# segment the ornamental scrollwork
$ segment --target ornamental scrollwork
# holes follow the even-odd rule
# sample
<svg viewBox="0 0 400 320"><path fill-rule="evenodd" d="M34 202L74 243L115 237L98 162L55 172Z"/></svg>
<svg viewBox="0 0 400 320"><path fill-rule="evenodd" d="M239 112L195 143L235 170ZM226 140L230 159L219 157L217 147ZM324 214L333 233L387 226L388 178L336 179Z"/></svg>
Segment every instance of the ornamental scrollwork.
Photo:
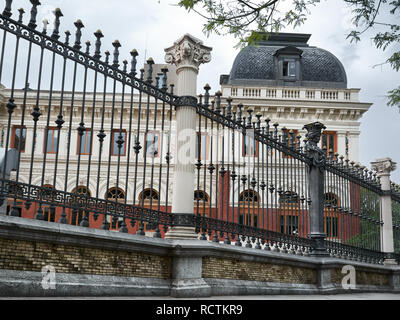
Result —
<svg viewBox="0 0 400 320"><path fill-rule="evenodd" d="M322 170L325 165L326 161L326 156L318 145L322 134L322 130L327 128L321 123L319 122L315 122L304 126L303 129L307 130L306 136L307 140L304 151L306 157L310 159L313 166L317 166Z"/></svg>
<svg viewBox="0 0 400 320"><path fill-rule="evenodd" d="M174 64L179 67L181 65L190 65L198 68L201 63L207 63L211 61L211 53L212 48L204 46L202 42L194 37L186 33L182 38L175 42L173 46L169 48L165 49L166 54L165 57L165 61L170 64Z"/></svg>

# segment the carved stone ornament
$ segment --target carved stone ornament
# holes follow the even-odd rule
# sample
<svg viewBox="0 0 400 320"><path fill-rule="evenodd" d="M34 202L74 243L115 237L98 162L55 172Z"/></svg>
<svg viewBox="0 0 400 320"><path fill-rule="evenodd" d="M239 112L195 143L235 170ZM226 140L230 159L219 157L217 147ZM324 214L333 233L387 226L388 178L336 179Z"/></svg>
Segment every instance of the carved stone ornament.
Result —
<svg viewBox="0 0 400 320"><path fill-rule="evenodd" d="M396 169L396 165L397 163L392 161L391 158L379 158L381 159L377 159L375 162L371 162L372 167L372 171L373 170L377 171L378 175L386 174L390 174L390 172L395 170Z"/></svg>
<svg viewBox="0 0 400 320"><path fill-rule="evenodd" d="M166 54L165 57L165 61L170 64L175 64L178 68L184 66L190 66L194 67L198 70L199 65L203 63L207 63L211 61L211 53L212 48L203 45L202 41L194 37L189 34L186 34L178 40L174 42L174 45L170 47L165 49Z"/></svg>
<svg viewBox="0 0 400 320"><path fill-rule="evenodd" d="M321 123L319 122L315 122L306 125L302 128L307 130L306 138L308 139L305 148L305 153L310 160L311 158L313 166L323 166L326 160L326 156L323 151L319 148L318 144L320 140L322 134L322 130L327 128Z"/></svg>

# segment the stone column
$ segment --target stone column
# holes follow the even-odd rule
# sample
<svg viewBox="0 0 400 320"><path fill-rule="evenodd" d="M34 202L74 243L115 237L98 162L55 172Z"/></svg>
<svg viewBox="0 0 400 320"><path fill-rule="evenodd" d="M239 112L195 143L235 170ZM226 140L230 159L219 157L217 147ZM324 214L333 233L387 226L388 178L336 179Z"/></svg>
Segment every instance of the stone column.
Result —
<svg viewBox="0 0 400 320"><path fill-rule="evenodd" d="M392 205L390 191L391 190L390 185L390 172L396 170L396 163L391 160L391 158L381 158L371 163L372 169L377 171L378 176L380 177L381 187L383 194L380 201L381 205L381 219L383 222L383 226L381 226L381 249L385 254L385 259L384 264L397 264L395 259L393 258L394 248L393 232L392 215Z"/></svg>
<svg viewBox="0 0 400 320"><path fill-rule="evenodd" d="M359 162L359 132L350 132L349 137L348 135L349 143L349 159L353 160L351 161Z"/></svg>
<svg viewBox="0 0 400 320"><path fill-rule="evenodd" d="M308 168L308 180L311 203L310 208L310 232L309 237L315 241L315 244L311 255L316 256L327 256L329 255L325 248L325 244L324 242L326 235L324 232L324 168L326 160L325 154L318 146L321 136L322 129L327 129L321 122L315 122L304 126L307 131L306 137L307 141L305 148L305 152L310 161Z"/></svg>
<svg viewBox="0 0 400 320"><path fill-rule="evenodd" d="M165 49L166 54L165 61L176 66L177 79L176 90L176 94L180 97L176 109L176 130L175 134L176 144L176 150L173 158L174 162L173 192L172 203L172 213L176 214L178 219L175 226L171 228L166 234L166 238L173 239L184 239L197 238L194 227L190 226L191 217L194 213L194 206L195 154L196 132L196 112L197 96L196 92L197 84L197 77L200 64L209 62L212 59L210 53L212 48L204 46L200 40L186 33L170 47Z"/></svg>
<svg viewBox="0 0 400 320"><path fill-rule="evenodd" d="M340 155L346 156L346 132L340 131L338 131L337 134L337 152Z"/></svg>

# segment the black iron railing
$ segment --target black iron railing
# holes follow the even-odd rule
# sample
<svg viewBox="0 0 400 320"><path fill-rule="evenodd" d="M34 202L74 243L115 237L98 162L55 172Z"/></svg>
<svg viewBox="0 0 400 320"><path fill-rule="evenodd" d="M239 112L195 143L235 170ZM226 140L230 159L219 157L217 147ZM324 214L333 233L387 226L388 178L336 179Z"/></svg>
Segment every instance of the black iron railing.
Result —
<svg viewBox="0 0 400 320"><path fill-rule="evenodd" d="M394 244L394 250L397 261L400 263L400 186L392 182L391 187L392 211L393 236Z"/></svg>
<svg viewBox="0 0 400 320"><path fill-rule="evenodd" d="M62 15L60 8L55 11L55 22L53 32L48 35L46 22L42 30L37 30L36 20L38 1L33 1L28 25L24 24L24 10L19 10L18 21L12 17L11 1L6 1L6 8L0 16L0 27L3 31L0 61L0 82L5 85L1 93L3 101L2 110L8 117L3 119L4 140L1 145L6 151L3 160L4 168L11 165L13 170L2 170L1 203L7 205L10 214L39 219L49 219L56 222L67 223L145 234L145 230L151 230L159 238L162 232L158 226L163 223L163 218L153 218L169 211L169 193L171 146L171 130L173 106L181 101L173 93L173 85L168 83L168 68L161 68L161 74L153 75L151 57L147 62L149 66L147 74L141 68L139 77L136 69L138 52L132 49L130 61L119 61L120 42L114 40L112 53L106 51L103 58L101 51L103 33L99 30L95 32L95 45L93 50L89 41L82 45L81 39L83 24L80 20L75 22L75 39L68 30L62 42L59 29ZM50 199L43 196L43 191L56 195ZM125 224L127 217L131 219L130 227ZM9 148L15 151L12 158ZM11 180L15 189L9 188ZM161 220L158 225L153 220Z"/></svg>
<svg viewBox="0 0 400 320"><path fill-rule="evenodd" d="M174 95L167 68L162 68L160 74L153 74L154 60L148 59L147 74L142 68L137 78L137 50L131 50L130 62L119 60L120 42L114 40L112 52L101 53L103 32L96 30L94 50L89 41L82 47L81 38L82 21L76 20L74 37L66 30L64 41L60 40L60 26L61 10L57 9L52 34L47 34L47 23L40 32L36 24L37 1L32 0L29 23L24 25L24 12L20 9L17 21L12 18L11 1L6 1L6 7L0 17L0 27L3 31L0 56L0 82L6 86L0 89L3 135L2 146L5 151L1 166L0 189L0 207L5 205L10 215L126 232L163 238L172 226L191 226L198 234L199 239L298 255L312 255L322 244L311 236L311 207L321 200L324 239L322 245L331 256L381 264L384 258L380 245L381 220L379 198L382 194L379 179L375 173L346 160L330 150L320 150L310 133L304 136L294 129L282 127L229 98L223 100L220 91L211 96L208 84L199 99ZM195 189L193 193L193 214L171 212L171 187L176 151L173 147L175 106L191 106L196 109L196 144L191 146L195 154ZM318 200L311 192L310 168L319 168L324 179L323 198ZM392 192L392 198L398 205L400 197L397 189ZM396 220L394 227L397 238L400 222Z"/></svg>

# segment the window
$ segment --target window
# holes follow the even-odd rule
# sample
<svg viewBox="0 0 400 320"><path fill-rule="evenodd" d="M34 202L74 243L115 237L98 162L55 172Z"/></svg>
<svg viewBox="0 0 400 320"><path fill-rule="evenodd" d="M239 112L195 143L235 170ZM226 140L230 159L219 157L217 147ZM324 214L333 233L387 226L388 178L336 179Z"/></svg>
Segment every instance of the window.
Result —
<svg viewBox="0 0 400 320"><path fill-rule="evenodd" d="M44 220L50 222L55 222L55 207L48 207L46 205L43 209Z"/></svg>
<svg viewBox="0 0 400 320"><path fill-rule="evenodd" d="M75 188L72 192L73 193L75 193L79 195L89 195L87 196L91 197L91 193L90 190L89 190L84 186L78 186L76 190Z"/></svg>
<svg viewBox="0 0 400 320"><path fill-rule="evenodd" d="M195 191L194 192L194 201L196 201L197 203L197 201L201 202L205 201L207 204L209 200L209 197L206 192L205 192L202 190L197 190Z"/></svg>
<svg viewBox="0 0 400 320"><path fill-rule="evenodd" d="M288 191L286 191L279 196L279 201L281 205L287 205L294 204L298 204L299 200L298 195L296 192Z"/></svg>
<svg viewBox="0 0 400 320"><path fill-rule="evenodd" d="M21 152L25 152L26 132L26 127L24 126L15 125L12 130L11 147L12 148L19 150L20 147Z"/></svg>
<svg viewBox="0 0 400 320"><path fill-rule="evenodd" d="M156 190L152 189L149 188L142 191L139 196L139 200L140 202L143 201L158 200L159 198L158 192Z"/></svg>
<svg viewBox="0 0 400 320"><path fill-rule="evenodd" d="M208 133L202 132L204 133L198 132L197 133L196 140L195 159L198 159L199 157L199 148L200 150L200 159L203 160L207 160L208 158L208 152L209 146L208 148L209 142L209 138L207 134Z"/></svg>
<svg viewBox="0 0 400 320"><path fill-rule="evenodd" d="M146 155L152 157L159 157L159 135L158 131L148 131L146 134L145 145Z"/></svg>
<svg viewBox="0 0 400 320"><path fill-rule="evenodd" d="M86 155L90 155L92 150L92 130L89 128L88 128L83 131L83 135L81 136L78 134L77 154Z"/></svg>
<svg viewBox="0 0 400 320"><path fill-rule="evenodd" d="M258 202L258 196L256 192L252 190L245 190L240 194L239 201L242 202Z"/></svg>
<svg viewBox="0 0 400 320"><path fill-rule="evenodd" d="M58 139L58 128L54 127L49 127L47 131L47 138L45 142L45 146L46 148L45 152L48 153L52 153L52 154L56 153L57 149Z"/></svg>
<svg viewBox="0 0 400 320"><path fill-rule="evenodd" d="M298 131L296 130L291 130L285 129L283 130L282 139L282 143L284 143L288 148L292 148L296 149L297 139L297 135ZM290 158L290 156L285 154L286 153L282 153L282 156L285 158Z"/></svg>
<svg viewBox="0 0 400 320"><path fill-rule="evenodd" d="M124 202L125 196L125 194L123 190L119 188L114 187L109 189L106 195L106 199L109 200L113 200L117 199L118 202Z"/></svg>
<svg viewBox="0 0 400 320"><path fill-rule="evenodd" d="M194 213L198 215L204 215L209 216L210 207L209 202L209 197L207 193L205 191L201 190L198 190L194 191Z"/></svg>
<svg viewBox="0 0 400 320"><path fill-rule="evenodd" d="M294 77L296 76L296 72L295 61L283 61L283 76L286 77Z"/></svg>
<svg viewBox="0 0 400 320"><path fill-rule="evenodd" d="M299 224L298 217L299 216L291 215L281 215L280 220L280 232L283 233L294 235L297 235L298 233L299 227L298 222Z"/></svg>
<svg viewBox="0 0 400 320"><path fill-rule="evenodd" d="M121 156L125 156L126 154L126 130L121 130L121 133L119 129L116 129L112 131L112 150L111 155L113 156L117 156L120 154ZM122 143L121 144L121 148L120 149L119 146L118 142Z"/></svg>
<svg viewBox="0 0 400 320"><path fill-rule="evenodd" d="M245 135L244 137L243 135L243 141L242 156L244 157L248 156L253 157L257 157L258 155L258 144L256 140L255 141L254 136L249 135Z"/></svg>
<svg viewBox="0 0 400 320"><path fill-rule="evenodd" d="M124 203L125 197L125 193L122 189L114 187L109 189L106 194L106 200L115 201L115 200L120 203ZM116 230L120 228L123 220L123 218L121 217L107 215L108 222L110 223L110 230Z"/></svg>
<svg viewBox="0 0 400 320"><path fill-rule="evenodd" d="M321 149L326 151L326 155L329 159L331 153L335 154L337 151L337 137L336 132L332 132L326 131L322 133L321 140Z"/></svg>
<svg viewBox="0 0 400 320"><path fill-rule="evenodd" d="M339 203L338 198L334 193L328 192L330 193L325 193L325 207L337 207Z"/></svg>
<svg viewBox="0 0 400 320"><path fill-rule="evenodd" d="M259 198L257 193L252 190L245 190L240 194L239 199L239 224L243 224L252 226L257 227L257 221L258 223L257 214L257 210Z"/></svg>
<svg viewBox="0 0 400 320"><path fill-rule="evenodd" d="M71 225L79 226L81 222L83 219L84 215L84 211L79 209L79 210L74 209L72 210L71 219Z"/></svg>
<svg viewBox="0 0 400 320"><path fill-rule="evenodd" d="M336 217L325 217L325 232L328 238L329 237L338 237L338 218Z"/></svg>

